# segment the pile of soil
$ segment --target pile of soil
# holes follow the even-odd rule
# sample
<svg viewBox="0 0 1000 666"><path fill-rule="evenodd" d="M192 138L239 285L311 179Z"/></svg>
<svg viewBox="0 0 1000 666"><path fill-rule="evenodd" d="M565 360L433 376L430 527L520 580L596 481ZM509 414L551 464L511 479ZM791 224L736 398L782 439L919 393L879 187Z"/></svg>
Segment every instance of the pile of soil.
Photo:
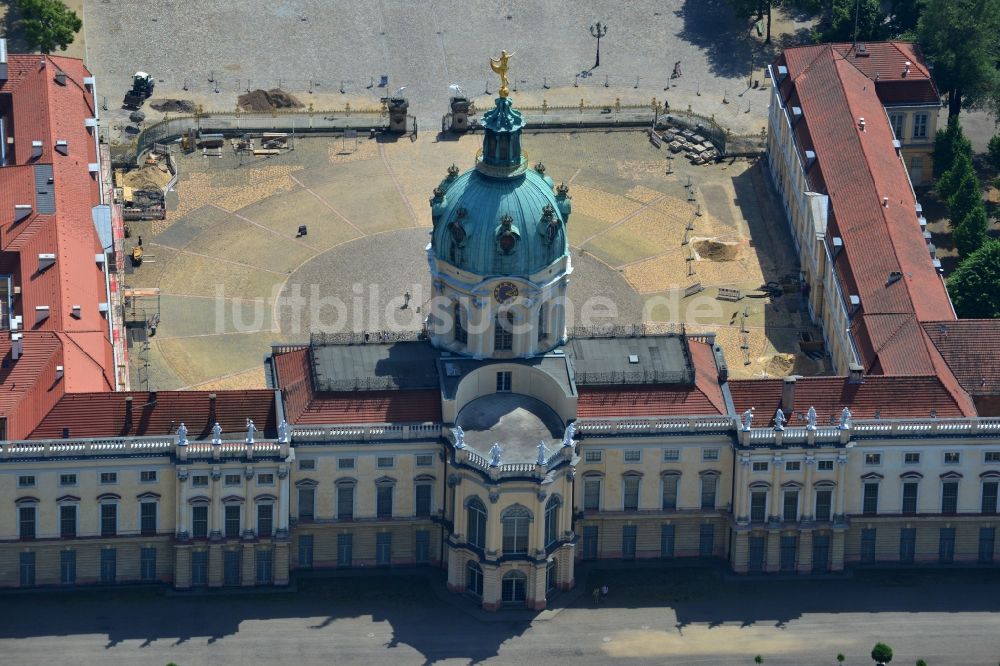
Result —
<svg viewBox="0 0 1000 666"><path fill-rule="evenodd" d="M737 259L739 252L739 247L733 244L729 244L711 240L696 241L693 245L700 258L713 261L724 262L733 261Z"/></svg>
<svg viewBox="0 0 1000 666"><path fill-rule="evenodd" d="M300 108L304 106L296 97L280 89L276 88L269 90L257 89L239 96L238 105L243 111L258 112L268 112L275 109Z"/></svg>
<svg viewBox="0 0 1000 666"><path fill-rule="evenodd" d="M150 107L157 111L167 113L182 113L188 114L196 112L196 106L191 100L169 99L158 99L150 102Z"/></svg>
<svg viewBox="0 0 1000 666"><path fill-rule="evenodd" d="M162 191L169 181L171 177L171 173L163 171L159 166L153 165L145 165L147 166L124 173L122 179L122 184L135 190L155 190Z"/></svg>
<svg viewBox="0 0 1000 666"><path fill-rule="evenodd" d="M788 354L775 354L765 366L765 370L768 375L774 377L784 377L789 375L793 370L795 363L796 355Z"/></svg>

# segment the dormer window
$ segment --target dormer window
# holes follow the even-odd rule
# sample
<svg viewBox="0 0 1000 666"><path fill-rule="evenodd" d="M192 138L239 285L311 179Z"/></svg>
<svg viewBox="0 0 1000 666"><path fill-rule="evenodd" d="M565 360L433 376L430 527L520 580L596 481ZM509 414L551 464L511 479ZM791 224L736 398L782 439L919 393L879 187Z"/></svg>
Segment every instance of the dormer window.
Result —
<svg viewBox="0 0 1000 666"><path fill-rule="evenodd" d="M500 227L497 238L498 248L502 254L509 255L513 253L519 237L513 227L513 220L510 215L506 214L500 218Z"/></svg>
<svg viewBox="0 0 1000 666"><path fill-rule="evenodd" d="M452 222L450 226L450 230L453 241L458 247L463 247L465 242L467 239L467 234L464 227L460 222L461 214L459 218Z"/></svg>
<svg viewBox="0 0 1000 666"><path fill-rule="evenodd" d="M558 234L559 228L559 220L555 215L555 210L550 204L546 204L543 210L543 214L539 226L539 231L543 236L548 244L551 244Z"/></svg>

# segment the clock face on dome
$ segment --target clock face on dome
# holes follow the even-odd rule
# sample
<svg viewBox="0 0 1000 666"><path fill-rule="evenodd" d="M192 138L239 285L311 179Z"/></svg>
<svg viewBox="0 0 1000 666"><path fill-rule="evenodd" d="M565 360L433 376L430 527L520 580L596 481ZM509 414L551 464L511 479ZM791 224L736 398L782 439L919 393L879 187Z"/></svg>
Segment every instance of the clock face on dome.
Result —
<svg viewBox="0 0 1000 666"><path fill-rule="evenodd" d="M505 281L498 284L494 290L494 297L497 302L501 304L508 304L512 302L518 297L519 293L517 285L509 281Z"/></svg>

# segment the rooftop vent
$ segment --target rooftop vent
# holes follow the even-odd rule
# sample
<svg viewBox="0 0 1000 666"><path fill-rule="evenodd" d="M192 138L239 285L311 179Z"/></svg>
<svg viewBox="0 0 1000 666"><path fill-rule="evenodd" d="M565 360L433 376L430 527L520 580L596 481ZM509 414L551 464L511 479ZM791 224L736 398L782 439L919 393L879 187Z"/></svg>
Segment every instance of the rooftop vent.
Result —
<svg viewBox="0 0 1000 666"><path fill-rule="evenodd" d="M57 140L55 144L55 150L59 153L63 155L68 155L69 150L68 147L68 140Z"/></svg>
<svg viewBox="0 0 1000 666"><path fill-rule="evenodd" d="M88 169L91 174L97 174L100 170L100 165L98 162L88 163Z"/></svg>
<svg viewBox="0 0 1000 666"><path fill-rule="evenodd" d="M863 366L853 363L849 365L848 378L848 383L855 384L859 384L864 383L863 374Z"/></svg>
<svg viewBox="0 0 1000 666"><path fill-rule="evenodd" d="M11 354L12 360L17 361L23 353L23 348L22 333L11 333Z"/></svg>
<svg viewBox="0 0 1000 666"><path fill-rule="evenodd" d="M638 355L632 354L631 353L628 357L628 362L631 364L637 364L639 363L639 359Z"/></svg>
<svg viewBox="0 0 1000 666"><path fill-rule="evenodd" d="M892 284L902 279L903 275L900 271L891 271L888 278L886 282L887 287Z"/></svg>
<svg viewBox="0 0 1000 666"><path fill-rule="evenodd" d="M90 89L90 92L93 92L95 87L95 78L92 76L88 76L83 78L83 84Z"/></svg>
<svg viewBox="0 0 1000 666"><path fill-rule="evenodd" d="M850 313L848 313L852 315L860 309L861 305L861 299L859 295L854 294L849 295Z"/></svg>
<svg viewBox="0 0 1000 666"><path fill-rule="evenodd" d="M816 153L811 150L805 150L805 168L808 169L815 163L816 159Z"/></svg>
<svg viewBox="0 0 1000 666"><path fill-rule="evenodd" d="M894 148L897 153L898 154L901 149L901 144L900 140L896 139L893 139L892 143Z"/></svg>
<svg viewBox="0 0 1000 666"><path fill-rule="evenodd" d="M28 218L32 213L33 209L31 204L15 204L14 209L15 207L14 223L20 222Z"/></svg>
<svg viewBox="0 0 1000 666"><path fill-rule="evenodd" d="M64 366L62 365L57 365L55 371L56 379L57 381L62 379L64 375Z"/></svg>
<svg viewBox="0 0 1000 666"><path fill-rule="evenodd" d="M50 310L49 306L45 305L40 305L35 307L36 316L35 317L35 323L38 324L46 320L49 316Z"/></svg>
<svg viewBox="0 0 1000 666"><path fill-rule="evenodd" d="M82 307L79 305L73 305L71 309L71 316L77 319L81 318L82 311Z"/></svg>
<svg viewBox="0 0 1000 666"><path fill-rule="evenodd" d="M870 54L867 49L866 44L862 43L857 44L856 57L868 57Z"/></svg>
<svg viewBox="0 0 1000 666"><path fill-rule="evenodd" d="M109 310L109 306L108 302L99 302L98 305L98 311L102 313L107 313Z"/></svg>
<svg viewBox="0 0 1000 666"><path fill-rule="evenodd" d="M96 118L85 118L85 128L95 128L98 126L98 122Z"/></svg>
<svg viewBox="0 0 1000 666"><path fill-rule="evenodd" d="M909 73L912 64L909 60L905 61L903 71L901 76L905 78Z"/></svg>
<svg viewBox="0 0 1000 666"><path fill-rule="evenodd" d="M38 253L38 272L42 272L54 265L57 256L53 253Z"/></svg>
<svg viewBox="0 0 1000 666"><path fill-rule="evenodd" d="M788 71L787 67L783 65L779 65L777 68L777 82L780 84L788 75Z"/></svg>
<svg viewBox="0 0 1000 666"><path fill-rule="evenodd" d="M866 122L864 117L859 117L858 122L858 127L861 132L865 131Z"/></svg>
<svg viewBox="0 0 1000 666"><path fill-rule="evenodd" d="M54 78L57 84L64 86L66 85L67 77L66 73L63 71L57 71Z"/></svg>
<svg viewBox="0 0 1000 666"><path fill-rule="evenodd" d="M832 237L832 246L833 248L832 253L835 259L843 250L844 246L842 238L838 236Z"/></svg>
<svg viewBox="0 0 1000 666"><path fill-rule="evenodd" d="M7 39L0 39L0 81L6 81L8 77L7 48Z"/></svg>
<svg viewBox="0 0 1000 666"><path fill-rule="evenodd" d="M882 200L882 207L887 209L889 201L888 197L883 197Z"/></svg>
<svg viewBox="0 0 1000 666"><path fill-rule="evenodd" d="M32 144L31 158L34 159L40 158L42 156L43 148L43 142L40 140L33 140L31 146Z"/></svg>
<svg viewBox="0 0 1000 666"><path fill-rule="evenodd" d="M794 105L791 109L792 115L792 120L793 124L798 122L803 116L802 108Z"/></svg>

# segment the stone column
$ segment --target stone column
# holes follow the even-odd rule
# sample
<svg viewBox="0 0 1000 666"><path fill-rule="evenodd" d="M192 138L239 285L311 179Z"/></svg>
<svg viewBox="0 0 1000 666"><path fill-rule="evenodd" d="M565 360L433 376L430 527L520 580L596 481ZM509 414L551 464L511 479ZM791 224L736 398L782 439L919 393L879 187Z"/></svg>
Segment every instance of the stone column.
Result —
<svg viewBox="0 0 1000 666"><path fill-rule="evenodd" d="M223 533L223 511L221 499L221 483L222 473L218 467L213 467L211 471L212 490L211 495L212 504L210 514L211 525L210 526L210 538L213 540L221 540Z"/></svg>
<svg viewBox="0 0 1000 666"><path fill-rule="evenodd" d="M537 610L544 610L546 607L546 571L547 563L545 561L540 565L535 565L530 573L528 582L530 593L527 594L528 598L526 599L528 607Z"/></svg>
<svg viewBox="0 0 1000 666"><path fill-rule="evenodd" d="M815 465L815 458L812 454L807 454L804 462L805 466L805 470L803 496L801 501L800 520L811 522L814 520L814 499L813 476Z"/></svg>
<svg viewBox="0 0 1000 666"><path fill-rule="evenodd" d="M279 490L279 494L277 508L276 524L277 526L275 539L289 539L289 517L290 509L289 494L290 490L289 485L289 470L287 466L283 466L278 468Z"/></svg>
<svg viewBox="0 0 1000 666"><path fill-rule="evenodd" d="M256 577L255 544L251 542L244 542L242 545L243 549L242 553L241 572L241 585L249 587L255 585Z"/></svg>
<svg viewBox="0 0 1000 666"><path fill-rule="evenodd" d="M178 487L177 498L177 504L176 535L179 540L185 540L189 538L188 519L188 498L189 484L187 483L189 476L189 470L185 467L177 470Z"/></svg>
<svg viewBox="0 0 1000 666"><path fill-rule="evenodd" d="M803 529L800 533L798 541L797 566L797 570L799 574L806 574L811 573L812 569L813 545L813 529Z"/></svg>
<svg viewBox="0 0 1000 666"><path fill-rule="evenodd" d="M175 544L174 549L175 560L174 567L174 587L177 589L189 589L191 586L191 549L190 544Z"/></svg>
<svg viewBox="0 0 1000 666"><path fill-rule="evenodd" d="M736 470L735 497L733 498L733 515L735 520L739 522L748 520L749 514L747 509L748 495L748 487L747 478L751 462L749 456L739 455L739 465Z"/></svg>
<svg viewBox="0 0 1000 666"><path fill-rule="evenodd" d="M274 543L272 559L273 575L273 584L279 586L286 586L289 582L289 564L290 545L288 541Z"/></svg>
<svg viewBox="0 0 1000 666"><path fill-rule="evenodd" d="M845 519L845 509L847 489L846 486L846 473L848 461L847 452L838 455L837 461L838 465L837 471L836 506L834 519L834 523L842 523Z"/></svg>

